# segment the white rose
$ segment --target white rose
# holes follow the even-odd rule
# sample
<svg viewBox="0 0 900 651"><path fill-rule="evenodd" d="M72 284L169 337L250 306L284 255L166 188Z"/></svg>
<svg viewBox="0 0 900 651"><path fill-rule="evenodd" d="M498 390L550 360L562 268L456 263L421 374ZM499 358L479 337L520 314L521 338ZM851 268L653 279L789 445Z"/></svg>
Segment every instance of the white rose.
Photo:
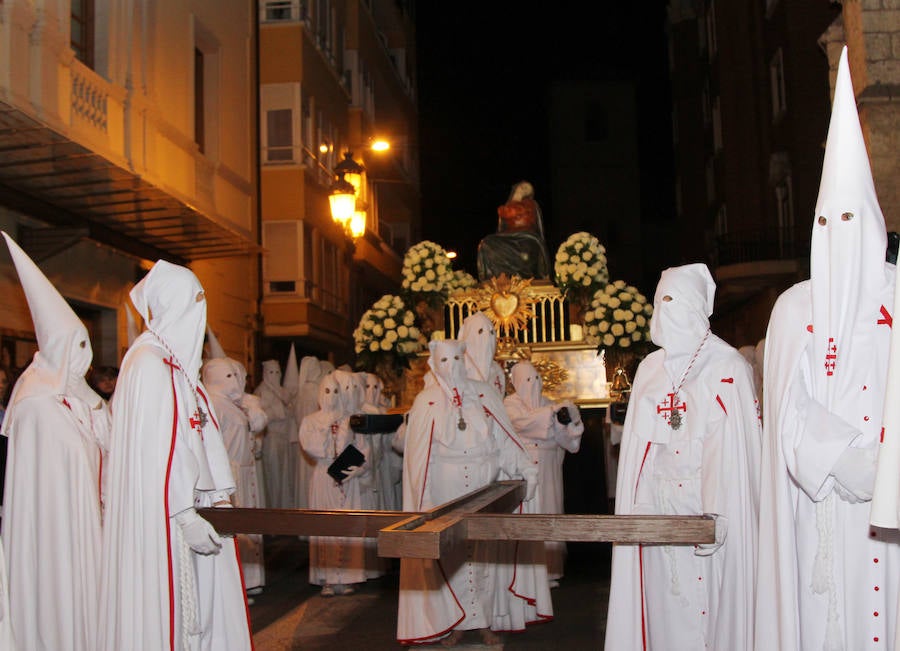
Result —
<svg viewBox="0 0 900 651"><path fill-rule="evenodd" d="M387 332L386 331L385 338L386 340L392 343L398 340L398 334L395 330L391 330Z"/></svg>
<svg viewBox="0 0 900 651"><path fill-rule="evenodd" d="M380 349L384 351L388 351L391 350L392 346L392 342L391 341L387 339L383 339L380 343Z"/></svg>
<svg viewBox="0 0 900 651"><path fill-rule="evenodd" d="M409 331L408 327L404 325L400 325L397 329L397 333L401 338L405 338L408 337Z"/></svg>
<svg viewBox="0 0 900 651"><path fill-rule="evenodd" d="M609 331L610 325L608 321L600 321L598 325L598 329L600 333L605 333Z"/></svg>
<svg viewBox="0 0 900 651"><path fill-rule="evenodd" d="M397 324L393 318L389 318L384 321L384 327L389 330L391 330L395 329Z"/></svg>
<svg viewBox="0 0 900 651"><path fill-rule="evenodd" d="M376 352L380 350L379 343L376 341L371 341L369 345L369 350L372 352Z"/></svg>
<svg viewBox="0 0 900 651"><path fill-rule="evenodd" d="M625 281L621 280L616 280L613 284L616 289L619 290L625 289L626 285Z"/></svg>
<svg viewBox="0 0 900 651"><path fill-rule="evenodd" d="M377 324L373 326L372 330L373 334L377 337L379 337L384 333L384 329L381 325Z"/></svg>
<svg viewBox="0 0 900 651"><path fill-rule="evenodd" d="M638 331L634 331L636 332L631 333L631 338L634 342L638 342L640 341L642 337L642 333Z"/></svg>
<svg viewBox="0 0 900 651"><path fill-rule="evenodd" d="M612 336L614 335L609 334L605 334L603 337L603 344L606 346L612 346L615 342L615 337Z"/></svg>
<svg viewBox="0 0 900 651"><path fill-rule="evenodd" d="M591 260L593 257L593 253L589 250L587 250L583 252L582 257L584 260Z"/></svg>
<svg viewBox="0 0 900 651"><path fill-rule="evenodd" d="M619 346L623 348L627 348L631 345L631 341L630 338L624 337L620 339L619 340Z"/></svg>
<svg viewBox="0 0 900 651"><path fill-rule="evenodd" d="M433 270L429 268L426 272L425 274L425 278L429 281L433 281L436 279L436 275L434 271Z"/></svg>
<svg viewBox="0 0 900 651"><path fill-rule="evenodd" d="M412 312L407 311L404 315L403 320L404 325L409 326L413 325L414 321L414 316Z"/></svg>
<svg viewBox="0 0 900 651"><path fill-rule="evenodd" d="M618 337L624 334L624 328L622 324L618 323L614 323L611 327L611 334Z"/></svg>
<svg viewBox="0 0 900 651"><path fill-rule="evenodd" d="M632 301L630 308L632 312L636 314L640 313L643 309L643 305L639 302L638 301L634 301L633 303Z"/></svg>
<svg viewBox="0 0 900 651"><path fill-rule="evenodd" d="M621 304L621 302L617 297L613 296L611 298L610 296L608 303L609 307L613 308L614 309L619 308Z"/></svg>
<svg viewBox="0 0 900 651"><path fill-rule="evenodd" d="M396 308L392 307L387 310L388 315L392 317L396 315L398 311Z"/></svg>
<svg viewBox="0 0 900 651"><path fill-rule="evenodd" d="M630 292L626 291L627 292L622 292L619 296L620 300L624 302L631 302L633 298L633 296Z"/></svg>
<svg viewBox="0 0 900 651"><path fill-rule="evenodd" d="M631 310L624 310L623 313L623 317L619 320L627 321L631 321L633 320L635 315L634 314Z"/></svg>
<svg viewBox="0 0 900 651"><path fill-rule="evenodd" d="M638 327L643 327L646 325L646 319L643 315L639 314L638 313L635 317L635 321Z"/></svg>
<svg viewBox="0 0 900 651"><path fill-rule="evenodd" d="M633 321L628 321L625 325L625 331L630 334L634 332L636 330L637 326L635 322Z"/></svg>

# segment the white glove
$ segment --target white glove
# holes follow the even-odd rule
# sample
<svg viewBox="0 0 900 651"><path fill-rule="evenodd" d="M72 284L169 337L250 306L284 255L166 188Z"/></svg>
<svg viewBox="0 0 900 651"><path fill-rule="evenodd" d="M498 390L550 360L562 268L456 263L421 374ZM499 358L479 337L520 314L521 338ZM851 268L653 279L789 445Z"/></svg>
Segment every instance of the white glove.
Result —
<svg viewBox="0 0 900 651"><path fill-rule="evenodd" d="M835 480L835 491L841 499L849 503L857 503L866 502L872 499L875 478L877 453L874 447L859 448L855 447L848 447L840 456L832 469L831 473Z"/></svg>
<svg viewBox="0 0 900 651"><path fill-rule="evenodd" d="M695 546L694 554L698 556L709 556L716 552L723 544L727 534L728 520L725 516L709 513L704 515L712 516L715 521L715 543L706 543Z"/></svg>
<svg viewBox="0 0 900 651"><path fill-rule="evenodd" d="M357 476L362 473L366 470L365 466L361 466L351 465L346 469L341 471L344 476L345 481Z"/></svg>
<svg viewBox="0 0 900 651"><path fill-rule="evenodd" d="M221 549L222 541L212 525L198 514L195 509L189 508L177 514L174 518L180 527L185 541L192 550L203 555L217 554Z"/></svg>

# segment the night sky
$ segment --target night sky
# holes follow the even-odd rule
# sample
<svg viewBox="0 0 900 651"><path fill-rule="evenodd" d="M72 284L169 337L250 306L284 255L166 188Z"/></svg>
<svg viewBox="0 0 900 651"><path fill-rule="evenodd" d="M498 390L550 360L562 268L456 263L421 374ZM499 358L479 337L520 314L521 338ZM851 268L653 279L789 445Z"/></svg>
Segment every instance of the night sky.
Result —
<svg viewBox="0 0 900 651"><path fill-rule="evenodd" d="M474 274L477 241L496 229L496 207L505 202L513 183L523 179L531 181L543 210L546 231L554 218L550 183L547 106L550 86L556 80L627 79L637 80L640 132L641 188L667 187L671 182L671 144L667 50L665 35L666 0L620 3L532 2L490 2L462 5L427 0L416 3L418 52L420 143L424 237L460 253L458 266ZM653 199L642 208L645 220L673 210L666 200ZM667 191L644 193L648 197L669 197ZM548 241L551 257L560 242Z"/></svg>

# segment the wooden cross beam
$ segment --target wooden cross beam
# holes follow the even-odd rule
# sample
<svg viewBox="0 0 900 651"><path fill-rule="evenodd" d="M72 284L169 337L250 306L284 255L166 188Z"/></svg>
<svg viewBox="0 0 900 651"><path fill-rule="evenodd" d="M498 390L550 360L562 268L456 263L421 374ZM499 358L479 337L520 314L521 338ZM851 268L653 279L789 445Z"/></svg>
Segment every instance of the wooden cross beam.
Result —
<svg viewBox="0 0 900 651"><path fill-rule="evenodd" d="M540 515L511 514L525 496L525 481L513 480L494 483L423 513L353 510L324 511L293 509L199 509L200 514L222 533L245 533L283 535L359 537L378 538L378 554L383 557L422 558L438 559L454 545L466 540L585 541L631 544L701 544L714 542L715 522L710 516L632 516L552 514Z"/></svg>

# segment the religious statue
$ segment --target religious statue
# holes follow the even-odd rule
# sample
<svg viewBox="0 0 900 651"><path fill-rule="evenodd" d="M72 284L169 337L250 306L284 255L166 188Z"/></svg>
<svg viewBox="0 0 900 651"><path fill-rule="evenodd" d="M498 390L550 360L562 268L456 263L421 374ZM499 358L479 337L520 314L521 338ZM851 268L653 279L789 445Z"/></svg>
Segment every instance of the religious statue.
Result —
<svg viewBox="0 0 900 651"><path fill-rule="evenodd" d="M514 185L506 203L498 208L498 223L497 232L482 239L478 247L477 264L479 280L484 281L504 273L510 276L547 279L550 273L550 259L544 238L541 210L534 198L534 188L528 181L522 181Z"/></svg>

